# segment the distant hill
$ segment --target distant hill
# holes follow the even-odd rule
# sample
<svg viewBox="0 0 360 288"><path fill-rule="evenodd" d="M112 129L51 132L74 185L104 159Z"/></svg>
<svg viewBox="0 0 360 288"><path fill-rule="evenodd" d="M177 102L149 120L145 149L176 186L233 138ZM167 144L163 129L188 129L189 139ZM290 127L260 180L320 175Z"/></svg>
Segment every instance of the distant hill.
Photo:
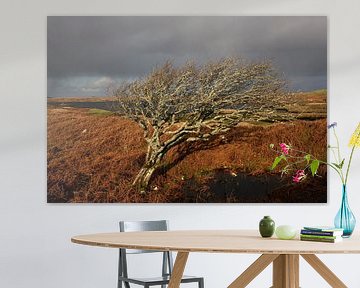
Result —
<svg viewBox="0 0 360 288"><path fill-rule="evenodd" d="M318 90L307 92L297 92L292 94L285 106L287 110L293 113L296 119L305 120L310 120L323 119L327 117L327 90L323 89L324 90ZM112 104L116 103L114 97L102 97L84 97L52 98L48 98L48 106L60 107L89 108L95 108L99 109L112 110L113 108Z"/></svg>

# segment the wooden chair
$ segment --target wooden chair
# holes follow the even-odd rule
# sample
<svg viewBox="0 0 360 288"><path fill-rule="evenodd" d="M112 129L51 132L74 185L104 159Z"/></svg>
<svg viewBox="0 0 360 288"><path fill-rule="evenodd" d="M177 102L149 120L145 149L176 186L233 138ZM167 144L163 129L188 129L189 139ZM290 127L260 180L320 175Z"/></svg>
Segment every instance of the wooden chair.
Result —
<svg viewBox="0 0 360 288"><path fill-rule="evenodd" d="M171 252L167 251L166 252L145 250L125 249L119 249L118 282L118 288L122 288L123 282L125 287L126 288L131 288L130 283L140 285L145 288L149 288L151 286L161 286L161 288L165 288L169 282L173 266L173 260ZM158 277L147 278L129 277L127 266L127 254L141 254L143 253L163 253L162 268L162 275ZM160 220L158 221L120 221L120 232L149 231L168 231L168 220ZM202 277L186 276L184 275L180 283L198 283L198 288L204 288L204 280Z"/></svg>

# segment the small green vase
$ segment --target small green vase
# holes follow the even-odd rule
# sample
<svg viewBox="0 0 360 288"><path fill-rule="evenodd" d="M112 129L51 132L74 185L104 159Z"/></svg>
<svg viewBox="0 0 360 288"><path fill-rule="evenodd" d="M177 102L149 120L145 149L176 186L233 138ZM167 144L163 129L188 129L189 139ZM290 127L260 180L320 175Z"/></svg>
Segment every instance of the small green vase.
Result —
<svg viewBox="0 0 360 288"><path fill-rule="evenodd" d="M271 218L270 216L264 216L264 217L259 223L259 231L262 237L270 237L274 234L275 228L275 223Z"/></svg>

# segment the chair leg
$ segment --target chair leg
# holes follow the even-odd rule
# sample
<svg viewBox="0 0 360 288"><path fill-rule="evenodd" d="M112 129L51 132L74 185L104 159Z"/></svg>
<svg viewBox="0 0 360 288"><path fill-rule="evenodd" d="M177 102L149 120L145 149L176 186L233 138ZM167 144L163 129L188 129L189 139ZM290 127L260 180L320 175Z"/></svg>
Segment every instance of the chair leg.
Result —
<svg viewBox="0 0 360 288"><path fill-rule="evenodd" d="M122 288L122 283L124 282L124 287L126 288L130 288L130 284L127 282L123 281L119 280L118 283L118 288Z"/></svg>
<svg viewBox="0 0 360 288"><path fill-rule="evenodd" d="M200 279L198 283L198 287L200 288L204 288L204 279Z"/></svg>
<svg viewBox="0 0 360 288"><path fill-rule="evenodd" d="M122 276L123 275L122 270L122 254L120 248L119 250L119 254L118 267L118 283L117 288L122 288L122 280L119 279L119 276Z"/></svg>

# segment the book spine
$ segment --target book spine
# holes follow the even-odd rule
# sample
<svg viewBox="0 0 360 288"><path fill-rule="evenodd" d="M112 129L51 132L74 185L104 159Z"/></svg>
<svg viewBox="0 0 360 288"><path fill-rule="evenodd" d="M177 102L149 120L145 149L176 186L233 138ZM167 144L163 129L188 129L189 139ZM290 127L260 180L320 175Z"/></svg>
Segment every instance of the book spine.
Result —
<svg viewBox="0 0 360 288"><path fill-rule="evenodd" d="M314 235L310 235L300 234L301 237L306 238L322 239L334 239L342 237L340 236L338 237L334 236L330 236Z"/></svg>
<svg viewBox="0 0 360 288"><path fill-rule="evenodd" d="M301 239L300 237L301 241L308 241L321 242L334 243L337 241L334 239L329 239L321 238L317 238L301 237Z"/></svg>
<svg viewBox="0 0 360 288"><path fill-rule="evenodd" d="M327 236L334 236L334 232L328 231L320 231L310 230L306 230L302 229L301 232L301 234L306 235L310 235Z"/></svg>

